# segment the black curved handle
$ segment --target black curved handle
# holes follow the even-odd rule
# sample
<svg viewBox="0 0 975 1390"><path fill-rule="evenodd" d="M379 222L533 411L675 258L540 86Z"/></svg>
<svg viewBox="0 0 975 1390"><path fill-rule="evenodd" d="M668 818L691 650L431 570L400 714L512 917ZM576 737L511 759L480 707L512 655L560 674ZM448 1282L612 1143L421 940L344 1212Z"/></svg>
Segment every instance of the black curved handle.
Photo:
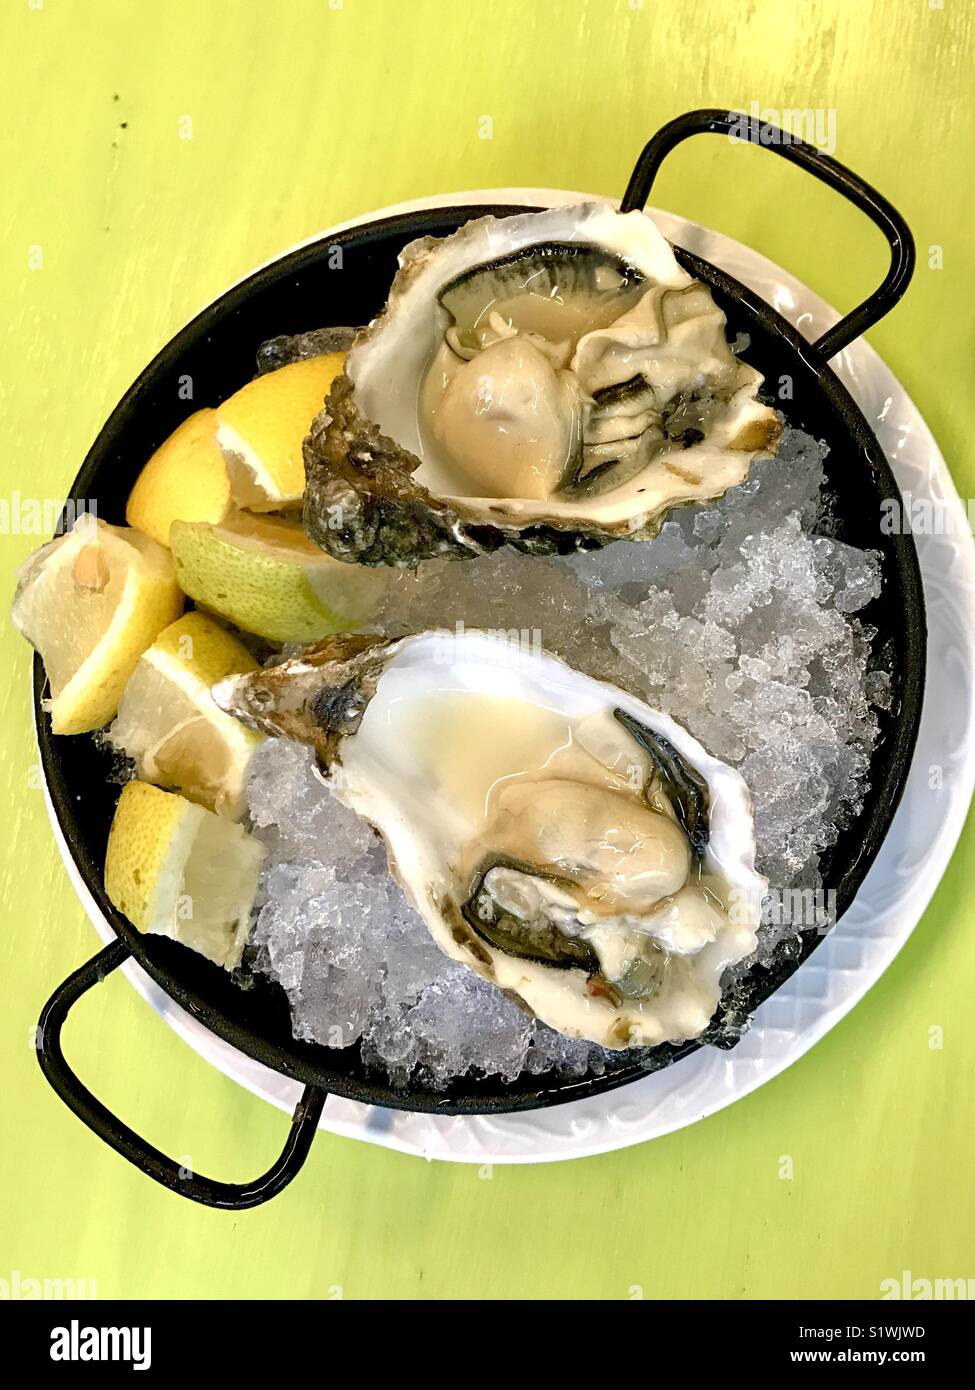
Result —
<svg viewBox="0 0 975 1390"><path fill-rule="evenodd" d="M663 159L681 142L698 133L722 134L733 140L763 145L799 166L846 197L878 226L889 244L892 265L880 287L811 346L828 361L881 319L903 295L913 274L915 255L914 241L905 220L879 192L839 162L787 132L739 112L705 108L684 114L665 125L645 146L634 169L620 207L625 212L644 207Z"/></svg>
<svg viewBox="0 0 975 1390"><path fill-rule="evenodd" d="M327 1093L313 1085L306 1087L295 1111L286 1143L280 1157L262 1176L246 1184L224 1183L186 1171L134 1132L92 1095L68 1065L61 1048L60 1033L71 1007L92 987L104 979L132 954L125 943L118 939L80 967L59 986L42 1010L35 1041L38 1060L45 1077L62 1100L98 1136L147 1175L174 1192L208 1206L233 1210L252 1208L277 1195L297 1174L309 1153Z"/></svg>

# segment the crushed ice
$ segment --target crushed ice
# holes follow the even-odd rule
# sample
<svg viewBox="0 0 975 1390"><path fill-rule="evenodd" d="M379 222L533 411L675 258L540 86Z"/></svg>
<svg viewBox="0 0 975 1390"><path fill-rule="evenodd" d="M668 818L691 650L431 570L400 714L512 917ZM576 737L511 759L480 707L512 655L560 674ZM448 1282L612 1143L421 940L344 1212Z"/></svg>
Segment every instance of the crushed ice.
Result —
<svg viewBox="0 0 975 1390"><path fill-rule="evenodd" d="M618 542L604 549L563 559L528 557L506 550L468 562L430 561L414 575L399 575L374 626L388 635L457 624L523 632L578 667L632 691L681 720L713 753L741 769L755 800L759 864L774 889L819 887L818 857L860 807L877 729L875 711L889 702L889 677L872 665L871 630L853 616L880 592L879 558L824 534L823 448L802 432L787 429L776 458L753 463L749 480L711 508L676 512L653 542ZM253 824L270 849L254 936L255 967L277 978L290 996L296 1036L333 1046L360 1043L365 1060L396 1082L440 1087L472 1068L510 1081L524 1071L572 1078L604 1070L610 1054L536 1024L490 985L441 954L387 871L377 835L327 793L307 748L272 739L254 757L248 791ZM794 928L768 927L759 946L760 959L794 938Z"/></svg>

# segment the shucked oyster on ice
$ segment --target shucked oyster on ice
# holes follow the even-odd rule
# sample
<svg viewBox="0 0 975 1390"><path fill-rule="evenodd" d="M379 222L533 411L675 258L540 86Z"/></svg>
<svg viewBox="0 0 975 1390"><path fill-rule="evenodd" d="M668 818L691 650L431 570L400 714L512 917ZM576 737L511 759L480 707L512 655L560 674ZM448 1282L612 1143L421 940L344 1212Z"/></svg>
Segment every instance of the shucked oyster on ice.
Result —
<svg viewBox="0 0 975 1390"><path fill-rule="evenodd" d="M442 951L498 986L554 1029L616 1049L694 1038L703 1033L719 1002L722 971L754 951L765 881L755 872L753 822L748 792L739 774L712 757L677 723L620 690L581 674L554 657L486 632L432 632L391 641L362 635L330 638L283 665L229 678L213 688L217 704L259 729L312 743L332 791L382 833L390 865Z"/></svg>
<svg viewBox="0 0 975 1390"><path fill-rule="evenodd" d="M688 276L651 218L640 210L622 214L597 203L472 222L445 239L424 238L406 246L384 311L354 339L347 362L306 442L306 527L313 538L336 558L367 564L413 565L430 555L470 555L508 543L540 553L600 545L621 536L653 536L671 507L716 498L746 478L751 457L774 446L781 428L775 412L756 399L763 377L733 354L725 336L725 319L706 286Z"/></svg>

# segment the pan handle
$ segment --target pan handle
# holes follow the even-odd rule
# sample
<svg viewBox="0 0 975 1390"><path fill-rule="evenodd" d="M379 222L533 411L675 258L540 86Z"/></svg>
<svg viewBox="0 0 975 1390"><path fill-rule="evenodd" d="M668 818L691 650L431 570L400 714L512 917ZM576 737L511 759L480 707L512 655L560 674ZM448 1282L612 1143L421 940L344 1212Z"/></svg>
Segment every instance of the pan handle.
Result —
<svg viewBox="0 0 975 1390"><path fill-rule="evenodd" d="M911 279L915 261L914 241L906 223L893 206L868 183L820 150L775 127L739 112L700 108L667 122L649 141L639 157L621 203L621 212L644 208L662 160L682 141L698 133L711 133L766 146L775 153L796 164L847 198L876 224L886 238L891 254L891 265L881 286L812 345L825 361L835 356L885 315L902 296Z"/></svg>
<svg viewBox="0 0 975 1390"><path fill-rule="evenodd" d="M147 1142L110 1112L80 1081L64 1058L59 1036L72 1005L131 956L130 948L118 939L76 970L57 988L42 1010L34 1042L42 1071L57 1094L95 1134L143 1172L172 1191L205 1205L230 1210L242 1210L260 1205L279 1193L298 1173L308 1154L327 1094L315 1085L306 1087L295 1110L285 1146L279 1158L262 1176L246 1184L225 1183L188 1172Z"/></svg>

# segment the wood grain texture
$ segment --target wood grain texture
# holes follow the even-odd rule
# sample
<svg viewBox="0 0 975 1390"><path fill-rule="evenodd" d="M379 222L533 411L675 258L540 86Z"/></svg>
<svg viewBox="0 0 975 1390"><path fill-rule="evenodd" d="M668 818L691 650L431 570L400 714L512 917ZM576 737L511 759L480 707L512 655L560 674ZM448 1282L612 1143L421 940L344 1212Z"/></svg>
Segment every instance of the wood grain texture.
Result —
<svg viewBox="0 0 975 1390"><path fill-rule="evenodd" d="M657 0L478 0L461 5L430 0L274 0L252 7L221 0L10 0L6 12L2 227L5 335L0 373L0 497L60 498L105 416L148 359L195 310L251 267L325 224L417 194L493 185L542 184L619 194L642 141L669 116L699 105L835 109L837 155L879 186L904 212L917 235L920 269L907 299L870 337L925 410L965 497L975 491L969 396L975 265L971 220L973 6L964 0L821 0L716 0L695 5ZM975 839L968 833L921 927L870 996L807 1057L756 1094L689 1130L616 1155L543 1168L494 1169L435 1166L322 1135L299 1182L267 1208L237 1218L192 1207L156 1188L92 1138L45 1087L33 1058L29 1031L49 990L96 945L58 861L36 782L28 703L28 651L6 624L1 640L7 678L0 687L0 783L6 790L0 947L2 1100L0 1276L87 1277L107 1296L584 1297L766 1296L877 1297L881 1280L909 1269L929 1277L972 1277L970 982L975 965L971 894ZM65 1039L70 1056L107 1102L166 1150L222 1177L252 1177L279 1147L284 1119L205 1065L116 978L84 1002ZM881 278L884 248L855 214L767 153L701 140L672 157L654 200L728 232L783 263L844 308ZM0 537L6 613L15 568L39 538L9 530ZM928 1048L930 1026L944 1028L944 1050ZM779 1179L780 1156L793 1157L793 1180ZM942 247L943 269L929 269L930 247Z"/></svg>

